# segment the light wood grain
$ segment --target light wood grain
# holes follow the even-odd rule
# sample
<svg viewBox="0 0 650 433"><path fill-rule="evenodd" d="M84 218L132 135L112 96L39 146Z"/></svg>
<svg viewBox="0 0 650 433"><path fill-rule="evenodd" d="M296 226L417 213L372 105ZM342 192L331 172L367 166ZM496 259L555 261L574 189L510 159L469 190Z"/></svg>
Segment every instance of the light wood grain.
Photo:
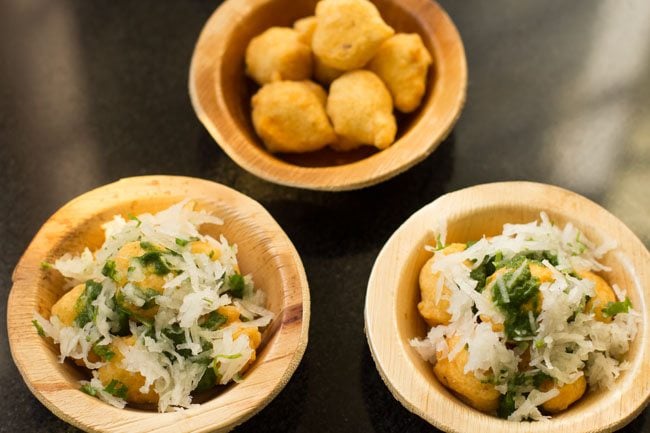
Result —
<svg viewBox="0 0 650 433"><path fill-rule="evenodd" d="M35 396L58 417L84 430L94 432L187 432L228 431L261 410L287 383L301 359L306 346L310 307L308 284L300 258L287 236L263 207L251 199L225 186L200 179L166 176L145 176L125 179L89 192L73 200L57 211L38 232L15 269L8 304L8 333L12 356L27 385ZM41 262L54 260L66 252L78 253L87 245L92 249L99 247L104 240L100 225L116 214L127 215L161 210L185 198L195 199L197 206L223 218L224 226L202 225L201 231L216 237L221 233L239 248L238 257L242 273L252 273L256 285L267 293L268 307L277 315L263 335L263 346L256 361L242 383L231 385L223 392L197 407L182 411L162 414L149 410L117 409L79 391L79 381L88 374L71 363L59 364L57 348L49 341L39 337L31 323L35 311L48 318L52 304L63 294L63 279L57 271L41 269Z"/></svg>
<svg viewBox="0 0 650 433"><path fill-rule="evenodd" d="M435 65L430 69L427 92L420 108L410 115L400 117L397 141L388 149L371 154L366 150L347 153L324 150L314 153L283 157L268 153L255 133L250 118L250 99L256 87L244 75L244 51L250 39L272 26L289 26L298 18L313 15L316 0L228 0L211 16L201 33L192 58L189 80L190 96L197 116L224 151L238 164L246 170L269 181L290 186L321 190L345 190L361 188L383 181L404 171L429 155L449 133L460 114L466 96L467 72L463 45L457 30L448 16L436 2L429 0L373 0L385 20L399 32L418 33L433 56Z"/></svg>
<svg viewBox="0 0 650 433"><path fill-rule="evenodd" d="M559 432L584 433L612 431L627 424L647 405L650 397L650 356L648 345L650 337L650 254L638 238L617 218L598 205L579 195L557 187L527 182L506 182L476 186L445 195L415 213L392 235L378 256L369 279L365 309L366 332L374 360L383 379L395 397L409 410L417 414L438 428L448 432ZM500 233L504 223L523 223L538 219L540 211L545 211L553 221L561 225L571 222L593 241L600 242L606 237L615 239L619 244L617 251L608 253L602 261L613 269L606 275L609 282L626 288L635 308L642 316L639 332L627 356L631 367L617 380L615 388L609 391L590 392L566 412L556 415L547 423L512 423L484 414L465 405L436 380L431 367L409 344L409 339L426 336L427 326L419 316L416 305L419 300L418 272L431 254L422 248L428 244L435 244L434 231L440 222L447 224L447 242L463 242ZM628 271L627 262L636 270L637 279Z"/></svg>

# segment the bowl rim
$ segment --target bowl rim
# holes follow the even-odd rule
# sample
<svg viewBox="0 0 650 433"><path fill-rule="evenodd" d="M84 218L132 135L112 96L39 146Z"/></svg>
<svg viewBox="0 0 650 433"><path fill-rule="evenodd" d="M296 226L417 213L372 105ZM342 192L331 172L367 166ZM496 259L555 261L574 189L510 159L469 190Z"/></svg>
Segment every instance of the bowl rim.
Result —
<svg viewBox="0 0 650 433"><path fill-rule="evenodd" d="M228 0L221 4L206 22L196 43L190 65L188 85L191 102L198 118L219 146L240 166L254 175L271 182L287 186L309 189L335 191L359 189L384 181L405 171L430 155L449 134L460 116L466 98L467 78L467 66L463 44L459 32L448 15L435 0L400 0L395 2L417 14L416 18L434 45L434 58L438 60L445 58L444 62L436 65L435 89L428 90L434 103L424 101L417 118L411 128L390 147L358 161L339 166L309 167L291 164L276 157L247 139L240 131L227 106L220 86L221 74L220 62L227 44L238 24L250 11L265 5L274 0ZM447 107L438 107L435 101L448 101ZM219 115L214 118L208 113L211 109ZM207 78L205 82L200 80L204 73Z"/></svg>
<svg viewBox="0 0 650 433"><path fill-rule="evenodd" d="M553 432L568 428L573 433L591 433L597 431L612 431L624 426L637 416L650 402L650 389L647 385L647 373L650 369L650 348L643 344L650 336L650 254L643 244L625 224L601 206L574 192L552 185L520 181L476 185L443 195L412 214L391 236L381 250L373 266L368 283L364 310L365 332L375 365L382 379L394 397L408 410L445 432L462 432L472 428L492 432ZM595 420L591 423L570 410L553 418L548 422L513 423L485 414L466 405L454 397L441 395L429 386L427 379L415 369L406 351L413 350L403 338L398 327L396 309L396 292L403 270L410 259L408 252L434 228L433 218L444 220L465 216L474 209L488 210L492 206L527 207L539 212L545 209L571 216L566 219L580 226L585 220L605 222L602 233L616 232L630 244L619 245L618 250L635 253L631 263L639 278L635 287L627 288L636 292L640 301L638 309L642 317L636 337L638 351L629 370L617 382L618 388L604 392L605 396L613 395L605 401L596 403L598 414L588 418ZM581 211L585 216L579 222L578 215ZM386 325L386 316L391 317L391 323Z"/></svg>
<svg viewBox="0 0 650 433"><path fill-rule="evenodd" d="M248 196L216 182L190 177L153 175L125 178L89 191L69 201L55 212L40 228L16 266L12 275L13 285L7 302L7 320L8 338L13 360L26 384L34 396L58 417L75 426L91 432L117 432L127 428L133 432L163 431L184 432L228 431L245 421L261 410L284 388L299 365L307 346L310 315L310 297L307 279L300 257L287 235L263 206ZM220 207L225 214L231 209L238 213L231 218L254 221L256 232L250 235L281 261L277 271L282 279L282 297L275 330L264 350L264 359L257 362L244 381L200 405L181 411L162 413L125 408L119 409L82 393L62 376L62 368L52 368L58 361L58 349L53 348L52 343L38 336L31 323L38 306L38 282L45 277L40 264L50 250L48 246L56 246L102 211L134 204L141 200L166 198L170 199L193 198L201 205ZM237 238L228 240L237 244Z"/></svg>

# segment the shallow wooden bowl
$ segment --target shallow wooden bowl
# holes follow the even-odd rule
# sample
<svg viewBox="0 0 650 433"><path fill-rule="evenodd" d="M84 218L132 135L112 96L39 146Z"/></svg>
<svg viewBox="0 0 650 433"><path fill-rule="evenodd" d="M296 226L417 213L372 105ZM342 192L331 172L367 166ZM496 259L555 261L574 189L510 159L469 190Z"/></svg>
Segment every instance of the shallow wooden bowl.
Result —
<svg viewBox="0 0 650 433"><path fill-rule="evenodd" d="M345 153L327 150L296 155L272 154L266 151L252 126L250 100L257 87L244 74L244 56L246 47L252 38L273 26L291 26L296 19L314 14L316 0L226 0L212 15L201 32L192 58L189 79L189 89L192 103L198 117L221 147L235 162L248 171L269 181L290 186L321 190L347 190L361 188L383 181L409 168L429 155L448 134L459 116L465 99L467 80L467 71L463 45L457 30L448 16L436 2L429 0L373 0L385 21L399 32L419 33L434 59L434 65L429 72L427 92L419 109L410 115L398 116L398 140L389 148L380 152L364 149Z"/></svg>
<svg viewBox="0 0 650 433"><path fill-rule="evenodd" d="M194 178L166 176L147 176L124 179L81 195L61 208L44 224L27 249L14 271L13 284L8 303L8 333L12 356L27 385L35 396L58 417L84 430L94 432L186 432L227 431L254 415L275 397L286 384L302 358L307 342L310 300L306 276L300 259L290 240L266 210L255 201L223 185ZM126 215L159 211L185 198L194 199L198 206L222 218L224 226L204 225L200 230L214 236L223 233L229 241L238 245L238 257L242 273L252 273L256 286L266 291L268 307L276 316L263 335L263 348L242 383L232 385L206 402L187 410L162 414L155 411L130 408L118 409L80 391L78 381L85 378L84 372L70 363L58 363L58 348L48 340L39 337L31 323L35 311L49 318L51 306L63 293L63 279L57 271L41 269L41 262L54 260L66 252L79 253L86 244L94 251L104 241L100 225L116 214Z"/></svg>
<svg viewBox="0 0 650 433"><path fill-rule="evenodd" d="M589 433L614 430L625 425L643 410L650 397L650 267L650 254L639 239L619 220L600 206L577 194L554 186L524 182L504 182L477 186L444 195L411 216L391 237L381 251L374 265L368 285L365 309L365 325L370 348L378 370L392 393L406 408L440 429L449 432L554 432ZM437 381L430 366L409 344L410 339L425 336L428 328L415 307L420 299L418 280L419 271L431 254L423 249L426 244L435 245L434 230L439 223L447 223L447 242L463 242L500 233L504 223L524 223L539 219L539 211L545 211L553 221L562 225L570 221L593 241L600 242L606 237L617 239L619 247L605 256L603 262L612 268L606 279L627 290L635 308L642 316L639 331L627 356L631 367L617 380L614 390L590 392L570 409L553 417L549 422L514 423L484 414L462 403Z"/></svg>

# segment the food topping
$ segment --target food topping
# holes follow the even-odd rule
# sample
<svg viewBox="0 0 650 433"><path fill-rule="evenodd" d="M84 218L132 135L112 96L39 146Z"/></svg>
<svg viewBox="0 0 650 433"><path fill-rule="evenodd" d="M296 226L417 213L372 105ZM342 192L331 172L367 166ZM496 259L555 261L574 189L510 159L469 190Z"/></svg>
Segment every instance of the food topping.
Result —
<svg viewBox="0 0 650 433"><path fill-rule="evenodd" d="M67 358L92 371L90 381L82 381L81 390L118 407L128 404L156 404L160 412L190 407L193 392L199 392L240 379L254 360L262 338L260 331L271 322L273 314L264 308L264 293L254 288L251 276L240 273L236 258L237 248L221 236L218 240L199 231L203 224L221 225L220 219L202 211L195 211L193 203L186 200L155 214L144 214L126 219L118 215L104 225L105 241L94 253L87 248L78 256L67 254L57 259L49 268L59 271L73 288L63 295L52 307L49 320L35 314L34 324L40 334L58 343L61 363Z"/></svg>
<svg viewBox="0 0 650 433"><path fill-rule="evenodd" d="M411 343L423 357L434 364L433 372L441 382L471 406L513 421L546 419L548 415L562 411L581 398L588 388L613 387L616 379L628 366L625 355L637 331L639 316L625 292L615 284L609 285L605 276L609 269L599 261L614 245L609 241L597 247L570 223L561 228L553 224L543 212L540 220L525 224L505 224L501 234L462 244L444 245L444 235L440 236L437 247L429 249L434 253L419 273L422 301L417 306L424 320L432 327L425 339L413 339Z"/></svg>

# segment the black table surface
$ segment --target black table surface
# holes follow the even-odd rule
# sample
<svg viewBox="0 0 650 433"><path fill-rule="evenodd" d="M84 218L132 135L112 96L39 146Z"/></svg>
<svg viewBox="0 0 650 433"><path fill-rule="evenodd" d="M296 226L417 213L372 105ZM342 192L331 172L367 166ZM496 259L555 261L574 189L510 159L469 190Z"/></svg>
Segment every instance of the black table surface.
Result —
<svg viewBox="0 0 650 433"><path fill-rule="evenodd" d="M381 381L370 355L363 329L363 308L367 281L374 259L389 236L409 215L446 192L481 183L504 180L531 180L559 185L589 197L623 220L648 247L650 243L650 7L648 0L440 1L460 30L465 46L469 72L467 103L453 132L428 159L399 176L376 186L353 192L329 193L294 189L268 183L239 168L215 143L194 115L186 88L192 48L204 23L220 2L199 0L78 1L66 0L0 0L0 237L4 244L0 260L0 316L5 317L12 270L36 231L54 211L76 195L123 177L148 174L173 174L199 177L226 184L261 202L287 232L301 255L309 279L312 302L309 342L304 358L289 384L263 411L235 430L239 432L277 431L300 432L419 432L436 430L400 405ZM10 357L5 320L0 321L0 432L68 432L77 430L55 417L29 392ZM650 432L650 414L648 408L623 431Z"/></svg>

